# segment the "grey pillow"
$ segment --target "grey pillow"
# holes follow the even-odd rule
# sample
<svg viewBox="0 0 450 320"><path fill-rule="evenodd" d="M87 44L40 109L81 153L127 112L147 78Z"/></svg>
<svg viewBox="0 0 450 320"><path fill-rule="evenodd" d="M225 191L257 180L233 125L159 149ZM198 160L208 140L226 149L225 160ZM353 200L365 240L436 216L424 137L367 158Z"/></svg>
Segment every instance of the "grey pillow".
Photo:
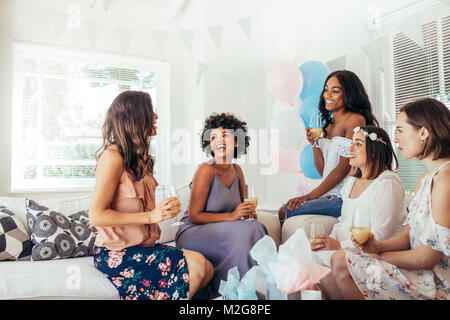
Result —
<svg viewBox="0 0 450 320"><path fill-rule="evenodd" d="M32 200L26 199L27 221L30 230L33 246L31 256L31 261L59 259L92 255L94 243L97 233L95 228L89 224L88 214L85 210L68 216L45 207Z"/></svg>
<svg viewBox="0 0 450 320"><path fill-rule="evenodd" d="M7 260L30 260L32 245L29 235L25 227L22 223L11 210L3 206L0 206L0 261Z"/></svg>

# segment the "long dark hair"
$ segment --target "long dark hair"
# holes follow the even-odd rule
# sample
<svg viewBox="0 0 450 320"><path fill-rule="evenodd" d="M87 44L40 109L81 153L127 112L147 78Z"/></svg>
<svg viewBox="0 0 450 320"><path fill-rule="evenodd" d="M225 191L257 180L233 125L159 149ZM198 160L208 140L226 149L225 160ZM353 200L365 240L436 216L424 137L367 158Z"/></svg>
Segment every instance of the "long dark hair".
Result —
<svg viewBox="0 0 450 320"><path fill-rule="evenodd" d="M324 127L324 134L327 136L326 128L331 124L331 112L326 109L324 96L325 86L329 79L336 76L341 85L342 89L344 106L345 106L345 111L362 115L365 118L367 126L380 126L375 116L372 111L372 107L367 93L362 82L354 72L346 70L339 70L329 74L324 83L324 87L320 97L319 110L325 122Z"/></svg>
<svg viewBox="0 0 450 320"><path fill-rule="evenodd" d="M149 154L151 134L154 130L153 122L154 114L151 97L148 93L139 91L124 91L115 98L107 112L105 121L102 128L103 136L103 144L97 151L97 160L100 155L99 152L103 151L113 144L119 146L119 152L123 158L125 171L133 175L136 180L140 180L144 176L148 174L153 174L155 159Z"/></svg>

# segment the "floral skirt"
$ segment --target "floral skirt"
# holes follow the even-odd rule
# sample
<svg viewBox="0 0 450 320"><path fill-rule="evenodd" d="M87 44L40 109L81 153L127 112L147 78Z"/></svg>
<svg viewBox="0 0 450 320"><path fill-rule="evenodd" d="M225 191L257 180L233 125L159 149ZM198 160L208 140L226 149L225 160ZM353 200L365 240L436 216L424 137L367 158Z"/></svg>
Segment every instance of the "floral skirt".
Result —
<svg viewBox="0 0 450 320"><path fill-rule="evenodd" d="M94 266L106 276L118 290L121 299L130 300L170 300L187 299L189 296L189 278L186 260L181 249L160 245L153 246L135 246L124 249L120 251L111 251L104 247L94 247Z"/></svg>

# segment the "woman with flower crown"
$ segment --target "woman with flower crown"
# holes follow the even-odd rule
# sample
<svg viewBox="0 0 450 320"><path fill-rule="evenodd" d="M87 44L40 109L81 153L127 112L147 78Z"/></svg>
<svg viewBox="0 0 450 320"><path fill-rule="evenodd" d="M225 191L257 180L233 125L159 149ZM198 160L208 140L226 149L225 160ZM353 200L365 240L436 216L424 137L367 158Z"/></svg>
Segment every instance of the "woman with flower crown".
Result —
<svg viewBox="0 0 450 320"><path fill-rule="evenodd" d="M395 171L398 167L398 162L388 135L381 127L355 127L352 142L349 148L351 170L349 179L342 189L342 215L338 218L339 222L335 224L330 235L318 235L311 240L312 249L316 252L320 262L329 266L331 255L337 250L344 248L354 248L350 231L354 214L356 210L369 217L372 233L379 239L386 239L392 237L400 228L406 213L403 203L405 192L401 182Z"/></svg>

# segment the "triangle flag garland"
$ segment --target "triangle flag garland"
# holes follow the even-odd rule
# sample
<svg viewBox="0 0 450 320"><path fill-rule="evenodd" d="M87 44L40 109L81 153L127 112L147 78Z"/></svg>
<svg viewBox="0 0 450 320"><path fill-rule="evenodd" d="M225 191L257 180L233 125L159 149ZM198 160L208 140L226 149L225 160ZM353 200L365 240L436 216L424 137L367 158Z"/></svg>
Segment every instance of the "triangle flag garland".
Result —
<svg viewBox="0 0 450 320"><path fill-rule="evenodd" d="M326 63L330 71L344 70L346 67L346 56L344 55Z"/></svg>
<svg viewBox="0 0 450 320"><path fill-rule="evenodd" d="M92 20L85 20L86 29L87 29L91 46L94 47L95 47L101 31L103 29L103 25L102 24Z"/></svg>
<svg viewBox="0 0 450 320"><path fill-rule="evenodd" d="M121 27L117 27L116 30L120 41L122 46L123 51L127 51L129 44L131 40L132 36L134 30L130 28Z"/></svg>
<svg viewBox="0 0 450 320"><path fill-rule="evenodd" d="M197 74L197 85L198 85L203 75L210 66L209 64L206 64L199 61L198 63Z"/></svg>
<svg viewBox="0 0 450 320"><path fill-rule="evenodd" d="M195 32L194 30L181 30L180 33L186 47L186 48L190 54L192 54L193 42L194 42Z"/></svg>
<svg viewBox="0 0 450 320"><path fill-rule="evenodd" d="M156 42L161 55L163 55L165 51L166 41L167 39L168 31L164 30L153 30L153 36Z"/></svg>
<svg viewBox="0 0 450 320"><path fill-rule="evenodd" d="M238 20L238 24L239 24L241 28L247 36L250 41L252 38L251 20L250 18L244 18L246 19L242 19Z"/></svg>
<svg viewBox="0 0 450 320"><path fill-rule="evenodd" d="M361 49L372 62L376 67L382 71L384 71L383 66L383 54L382 50L384 41L384 36L382 36L368 43L361 47Z"/></svg>
<svg viewBox="0 0 450 320"><path fill-rule="evenodd" d="M58 42L61 35L65 30L66 28L66 23L68 16L65 14L61 13L57 11L53 11L51 12L53 25L55 33L55 37Z"/></svg>
<svg viewBox="0 0 450 320"><path fill-rule="evenodd" d="M213 26L208 28L209 33L217 49L218 50L220 51L222 47L222 27L220 26Z"/></svg>
<svg viewBox="0 0 450 320"><path fill-rule="evenodd" d="M424 41L420 19L418 15L419 14L415 14L403 21L398 24L397 23L397 28L409 38L422 48L424 47Z"/></svg>

